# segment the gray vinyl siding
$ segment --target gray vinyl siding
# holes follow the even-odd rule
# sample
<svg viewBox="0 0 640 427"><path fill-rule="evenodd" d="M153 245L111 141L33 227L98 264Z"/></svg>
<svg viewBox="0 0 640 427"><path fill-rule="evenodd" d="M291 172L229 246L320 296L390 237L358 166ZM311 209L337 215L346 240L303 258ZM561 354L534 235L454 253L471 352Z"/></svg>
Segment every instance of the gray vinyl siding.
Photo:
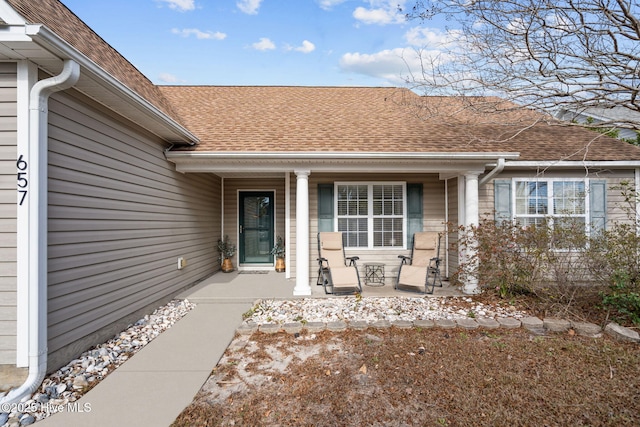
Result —
<svg viewBox="0 0 640 427"><path fill-rule="evenodd" d="M49 104L49 230L48 297L50 370L92 345L110 337L114 326L145 310L216 271L215 243L220 235L220 179L211 174L183 174L175 172L173 165L164 158L164 151L168 144L83 97L59 93L51 97ZM177 257L184 257L188 263L185 269L177 270Z"/></svg>
<svg viewBox="0 0 640 427"><path fill-rule="evenodd" d="M445 229L445 183L439 179L438 174L390 174L382 176L378 174L311 174L309 178L310 250L310 282L313 287L316 283L318 272L317 224L318 207L317 188L319 183L350 182L388 182L395 181L402 182L423 183L423 231L440 231ZM346 251L346 256L360 256L358 263L361 280L364 275L364 263L371 262L380 262L385 264L385 283L390 286L396 278L399 267L398 255L410 255L411 247L404 250L392 249L351 249ZM293 186L296 179L292 179Z"/></svg>
<svg viewBox="0 0 640 427"><path fill-rule="evenodd" d="M634 182L634 170L617 170L599 171L596 173L588 173L586 177L595 180L605 180L607 188L606 202L606 214L607 226L610 226L613 222L628 221L627 215L624 209L625 201L621 191L615 188L623 181ZM517 171L511 170L502 173L495 179L506 180L514 178L575 178L585 177L584 169L579 170L557 171L551 171L544 174L537 175L527 171ZM479 192L480 202L480 215L486 218L493 218L494 214L494 188L493 181L481 187Z"/></svg>
<svg viewBox="0 0 640 427"><path fill-rule="evenodd" d="M16 365L16 330L17 250L16 163L17 153L17 71L15 63L0 63L0 364Z"/></svg>

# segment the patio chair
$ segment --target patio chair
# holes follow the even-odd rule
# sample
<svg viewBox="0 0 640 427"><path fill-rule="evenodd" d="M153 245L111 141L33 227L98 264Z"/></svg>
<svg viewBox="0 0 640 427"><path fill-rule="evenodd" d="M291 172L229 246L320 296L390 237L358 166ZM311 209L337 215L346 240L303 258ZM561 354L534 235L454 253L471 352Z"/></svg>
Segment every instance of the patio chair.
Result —
<svg viewBox="0 0 640 427"><path fill-rule="evenodd" d="M441 234L437 232L420 232L414 234L413 241L412 252L410 257L402 255L397 256L402 259L398 274L395 289L411 291L432 294L436 285L442 287L442 282L440 274L440 266L441 260L439 256L440 246Z"/></svg>
<svg viewBox="0 0 640 427"><path fill-rule="evenodd" d="M341 232L320 232L318 235L318 250L319 256L318 260L319 266L317 284L323 286L326 294L349 294L362 292L362 288L356 262L360 257L346 257L344 252L343 235Z"/></svg>

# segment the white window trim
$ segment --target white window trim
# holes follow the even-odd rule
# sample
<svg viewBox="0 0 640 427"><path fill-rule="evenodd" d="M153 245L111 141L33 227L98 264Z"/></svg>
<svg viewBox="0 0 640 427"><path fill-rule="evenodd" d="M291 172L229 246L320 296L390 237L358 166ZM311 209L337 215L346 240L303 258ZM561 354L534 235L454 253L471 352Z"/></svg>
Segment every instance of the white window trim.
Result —
<svg viewBox="0 0 640 427"><path fill-rule="evenodd" d="M588 237L590 233L589 225L591 220L590 205L590 178L585 178L512 178L511 189L512 195L511 206L512 218L515 222L519 218L549 218L553 221L553 218L581 217L585 217L585 233ZM547 198L549 211L553 205L553 200L554 182L583 182L585 189L585 198L584 196L585 210L584 215L580 214L557 214L548 212L546 215L518 215L516 210L517 200L517 182L546 182L548 185L548 191Z"/></svg>
<svg viewBox="0 0 640 427"><path fill-rule="evenodd" d="M339 182L334 182L334 230L338 230L338 221L340 217L338 214L338 187L346 185L352 186L363 185L367 186L368 213L367 216L367 231L368 235L367 239L369 243L368 247L359 247L345 246L345 249L370 250L380 251L381 250L406 250L407 218L407 188L406 181L341 181ZM373 208L373 185L401 185L403 194L402 237L401 245L395 246L391 246L377 247L373 246L374 238L373 219L374 221Z"/></svg>

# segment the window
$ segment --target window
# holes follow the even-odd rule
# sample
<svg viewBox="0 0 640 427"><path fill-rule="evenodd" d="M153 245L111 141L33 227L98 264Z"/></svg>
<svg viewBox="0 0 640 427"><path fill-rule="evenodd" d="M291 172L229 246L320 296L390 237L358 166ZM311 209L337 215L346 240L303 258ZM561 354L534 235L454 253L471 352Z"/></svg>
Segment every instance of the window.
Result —
<svg viewBox="0 0 640 427"><path fill-rule="evenodd" d="M524 226L534 225L540 225L546 221L550 221L551 225L557 227L562 224L582 227L586 232L587 219L588 194L585 190L587 183L583 180L546 179L533 181L515 180L515 219Z"/></svg>
<svg viewBox="0 0 640 427"><path fill-rule="evenodd" d="M405 215L406 185L402 183L336 183L336 196L337 230L343 232L346 238L346 247L371 248L402 248L405 240Z"/></svg>

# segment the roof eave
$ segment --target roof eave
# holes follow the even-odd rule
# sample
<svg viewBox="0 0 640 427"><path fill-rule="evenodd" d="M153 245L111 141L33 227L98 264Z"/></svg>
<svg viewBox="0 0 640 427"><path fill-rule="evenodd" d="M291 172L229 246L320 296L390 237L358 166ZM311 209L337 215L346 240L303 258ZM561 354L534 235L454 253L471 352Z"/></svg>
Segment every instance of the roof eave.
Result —
<svg viewBox="0 0 640 427"><path fill-rule="evenodd" d="M572 161L555 161L551 160L529 161L510 160L505 162L505 168L551 168L562 168L566 169L579 168L599 168L622 169L640 168L640 160L606 160L588 161L584 160Z"/></svg>
<svg viewBox="0 0 640 427"><path fill-rule="evenodd" d="M484 173L487 164L494 163L501 158L516 159L519 153L397 153L367 152L189 152L169 151L166 158L176 164L176 170L183 172L215 173L221 176L237 176L242 173L254 176L258 174L271 174L299 170L310 170L315 173L323 172L328 173L434 173L447 174L465 172Z"/></svg>
<svg viewBox="0 0 640 427"><path fill-rule="evenodd" d="M349 159L357 160L378 159L401 160L468 160L489 161L501 158L511 160L519 158L520 154L516 152L353 152L333 151L311 152L304 151L288 152L259 152L253 151L217 152L191 151L187 152L181 151L168 151L166 157L176 159L235 159L258 160L272 159L277 160L316 160Z"/></svg>
<svg viewBox="0 0 640 427"><path fill-rule="evenodd" d="M25 34L38 45L60 58L60 70L64 59L72 59L81 65L81 79L88 77L95 86L96 82L104 91L105 95L113 97L114 93L121 100L142 112L145 118L150 119L152 123L138 123L153 133L166 140L174 143L193 144L198 142L198 138L178 122L140 95L122 83L102 68L45 26L41 24L26 24L25 29ZM31 60L50 72L57 73L58 69L51 69L53 64L49 58L40 64L37 58L24 58ZM109 107L106 103L102 102L91 94L87 94L80 83L75 88Z"/></svg>

